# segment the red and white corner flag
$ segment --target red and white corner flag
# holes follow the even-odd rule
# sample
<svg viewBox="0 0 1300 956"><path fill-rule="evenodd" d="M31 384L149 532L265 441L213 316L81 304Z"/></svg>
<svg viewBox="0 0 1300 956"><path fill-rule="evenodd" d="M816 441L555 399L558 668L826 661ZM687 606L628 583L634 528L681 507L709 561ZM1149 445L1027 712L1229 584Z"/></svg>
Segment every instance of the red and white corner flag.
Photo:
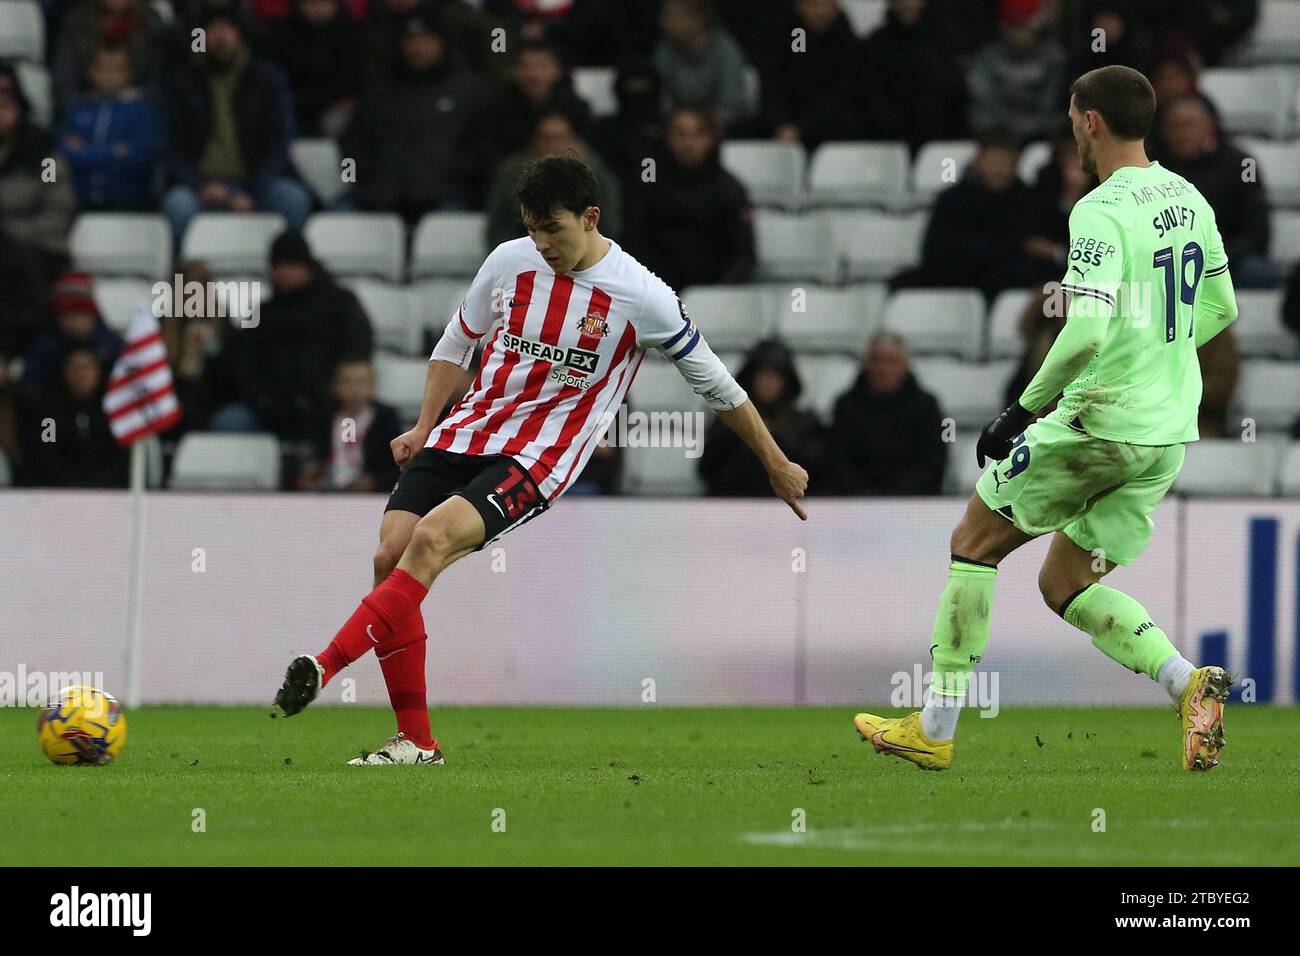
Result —
<svg viewBox="0 0 1300 956"><path fill-rule="evenodd" d="M179 421L181 416L159 324L155 316L146 309L141 309L132 320L128 329L125 348L114 364L103 401L103 408L113 434L120 446L129 446L140 439L167 429Z"/></svg>

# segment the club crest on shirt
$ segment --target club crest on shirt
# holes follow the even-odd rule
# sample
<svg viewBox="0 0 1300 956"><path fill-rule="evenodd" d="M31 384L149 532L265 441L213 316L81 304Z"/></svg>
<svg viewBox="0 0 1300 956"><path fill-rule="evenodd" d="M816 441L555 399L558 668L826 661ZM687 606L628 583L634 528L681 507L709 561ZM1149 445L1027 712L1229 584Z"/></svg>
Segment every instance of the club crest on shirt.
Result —
<svg viewBox="0 0 1300 956"><path fill-rule="evenodd" d="M585 335L597 337L603 337L608 334L609 328L605 316L592 312L579 319L577 326L580 332Z"/></svg>

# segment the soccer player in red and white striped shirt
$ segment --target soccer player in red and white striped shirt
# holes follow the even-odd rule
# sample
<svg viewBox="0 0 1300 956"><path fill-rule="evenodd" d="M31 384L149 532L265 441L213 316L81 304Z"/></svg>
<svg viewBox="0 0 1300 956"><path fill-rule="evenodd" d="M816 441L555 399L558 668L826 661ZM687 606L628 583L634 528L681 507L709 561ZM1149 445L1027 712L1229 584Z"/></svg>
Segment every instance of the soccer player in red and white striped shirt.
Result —
<svg viewBox="0 0 1300 956"><path fill-rule="evenodd" d="M590 168L574 157L549 156L529 165L519 183L518 196L528 236L501 244L489 254L431 356L418 425L392 442L394 458L404 470L388 502L374 559L376 585L322 653L292 660L274 705L286 717L301 711L340 670L375 647L397 717L398 733L379 750L348 762L371 765L444 763L442 752L431 734L425 697L425 629L420 606L433 581L448 566L546 510L577 478L629 388L647 350L659 349L672 361L685 380L749 446L767 469L773 490L802 519L807 472L782 453L744 392L706 343L671 288L600 232L597 182ZM465 372L479 343L483 344L481 368L466 394L439 424L434 417L465 384Z"/></svg>

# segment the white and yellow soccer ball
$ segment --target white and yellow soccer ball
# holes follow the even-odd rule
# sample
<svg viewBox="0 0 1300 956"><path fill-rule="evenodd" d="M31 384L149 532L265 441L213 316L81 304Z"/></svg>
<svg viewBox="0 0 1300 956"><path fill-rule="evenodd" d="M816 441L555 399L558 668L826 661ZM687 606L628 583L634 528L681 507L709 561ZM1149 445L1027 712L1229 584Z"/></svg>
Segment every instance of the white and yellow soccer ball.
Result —
<svg viewBox="0 0 1300 956"><path fill-rule="evenodd" d="M105 765L119 756L125 744L127 729L126 720L120 704L108 693L88 685L74 685L61 690L41 713L37 725L39 743L46 756L55 764L76 765Z"/></svg>

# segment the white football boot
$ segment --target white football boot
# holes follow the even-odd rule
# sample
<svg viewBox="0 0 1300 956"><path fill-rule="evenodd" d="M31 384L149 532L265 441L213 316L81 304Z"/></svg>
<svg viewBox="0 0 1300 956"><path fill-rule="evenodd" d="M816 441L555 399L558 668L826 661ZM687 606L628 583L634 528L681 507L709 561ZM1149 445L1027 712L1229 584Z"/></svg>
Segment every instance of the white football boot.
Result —
<svg viewBox="0 0 1300 956"><path fill-rule="evenodd" d="M364 752L359 756L347 761L347 765L357 766L378 765L387 766L425 764L444 765L445 761L443 754L436 744L431 750L421 748L405 737L400 731L375 752Z"/></svg>

